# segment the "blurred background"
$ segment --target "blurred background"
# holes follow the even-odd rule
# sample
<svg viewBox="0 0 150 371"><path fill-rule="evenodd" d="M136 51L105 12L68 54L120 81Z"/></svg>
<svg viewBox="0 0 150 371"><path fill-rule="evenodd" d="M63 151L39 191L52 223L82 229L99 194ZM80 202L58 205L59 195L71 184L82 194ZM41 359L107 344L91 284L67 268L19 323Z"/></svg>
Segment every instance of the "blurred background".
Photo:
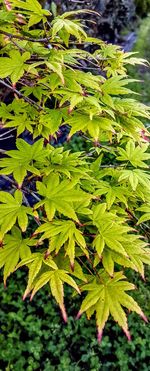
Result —
<svg viewBox="0 0 150 371"><path fill-rule="evenodd" d="M1 304L0 311L0 342L1 346L0 357L0 371L7 370L21 371L25 370L30 371L34 370L51 371L55 370L62 371L100 371L128 371L133 370L150 371L150 356L149 327L135 314L129 314L129 326L132 337L132 342L128 342L119 327L110 320L105 329L103 339L100 345L96 341L95 320L88 322L84 316L79 320L74 320L79 307L78 298L72 301L70 289L66 288L67 292L66 305L68 309L69 320L67 326L63 322L59 310L46 288L36 295L32 303L27 299L25 303L21 300L26 284L26 274L17 271L8 281L8 286L5 290L1 284L0 289ZM83 15L84 21L88 27L87 31L91 36L101 38L107 42L115 43L121 45L125 51L139 51L139 58L147 58L150 62L150 0L91 0L79 1L75 0L53 1L43 0L42 4L45 8L51 10L54 16L70 10L87 9L98 11L97 15ZM133 89L138 92L140 101L150 105L150 68L142 67L131 68L127 71L132 77L141 80L140 84L134 83ZM136 273L127 272L129 279L137 285L138 289L134 296L149 318L150 315L150 286L141 280ZM81 143L75 142L73 150L83 149ZM146 270L146 281L150 281L150 270Z"/></svg>

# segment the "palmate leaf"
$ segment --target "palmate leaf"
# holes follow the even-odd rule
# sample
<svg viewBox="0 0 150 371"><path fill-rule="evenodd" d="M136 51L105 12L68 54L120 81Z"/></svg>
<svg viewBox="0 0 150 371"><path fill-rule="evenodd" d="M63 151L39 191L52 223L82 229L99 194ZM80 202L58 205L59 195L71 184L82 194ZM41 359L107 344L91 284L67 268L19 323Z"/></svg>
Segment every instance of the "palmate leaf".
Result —
<svg viewBox="0 0 150 371"><path fill-rule="evenodd" d="M139 53L137 52L125 52L127 53L123 53L123 61L125 64L129 64L134 65L138 64L146 66L150 65L148 64L150 63L146 60L138 57L133 57L133 55L137 55Z"/></svg>
<svg viewBox="0 0 150 371"><path fill-rule="evenodd" d="M6 154L11 158L2 158L0 161L0 168L4 169L0 170L0 174L13 174L15 180L16 180L20 187L21 187L23 181L27 174L27 172L31 172L36 175L40 176L40 172L36 166L36 162L37 163L43 162L48 152L47 150L43 148L43 139L41 139L37 141L32 145L28 144L27 142L22 139L17 139L16 143L17 149L18 150L11 150L6 152Z"/></svg>
<svg viewBox="0 0 150 371"><path fill-rule="evenodd" d="M19 223L18 224L22 231L25 232L27 228L28 222L28 214L34 216L34 212L33 212L32 208L22 205L23 199L23 195L21 190L16 190L13 197L10 193L6 192L0 191L0 218L1 234L3 238L4 234L10 230L17 221Z"/></svg>
<svg viewBox="0 0 150 371"><path fill-rule="evenodd" d="M122 273L114 273L121 267L127 267L139 272L144 279L144 264L150 264L150 259L146 243L147 239L147 226L139 226L136 233L130 226L136 224L136 218L142 215L139 222L149 218L150 184L150 178L146 162L149 158L146 145L141 143L148 142L148 132L144 127L142 119L148 120L150 109L135 100L126 97L131 91L128 84L136 80L129 80L125 68L126 63L136 64L136 59L116 46L107 44L100 40L88 38L79 20L72 21L70 17L80 12L68 12L49 21L49 12L42 8L39 0L7 0L4 5L5 11L0 14L0 18L4 17L1 28L8 37L2 36L0 77L12 82L11 103L1 104L0 112L3 128L17 128L17 137L26 130L33 134L34 144L30 145L21 139L17 140L17 150L6 152L0 162L0 174L11 175L20 190L0 193L0 224L2 239L0 253L0 263L4 268L4 281L17 268L26 267L28 271L28 283L24 294L24 298L31 293L31 299L38 290L48 283L52 294L61 308L65 321L67 317L64 302L64 283L68 284L80 294L76 281L81 283L82 291L87 290L88 294L81 307L81 313L86 311L89 319L96 311L99 341L110 313L130 338L124 308L135 311L144 317L143 313L126 291L135 287L126 281ZM69 127L70 133L68 139L78 131L78 137L70 143L65 143L65 148L84 148L85 152L81 154L64 151L61 145L63 138L61 130L63 125ZM30 223L27 231L29 213L40 226L29 239L19 230L30 232ZM35 206L38 212L26 207L27 200L25 194L31 192L31 196L40 201ZM87 139L87 145L80 142L80 136ZM94 45L91 53L87 51L89 43ZM139 236L138 229L142 231L144 239ZM83 69L91 71L91 64L93 73L83 72ZM96 71L97 67L102 71L99 75ZM34 141L38 137L47 139ZM141 203L145 203L142 207L138 210ZM32 237L38 234L37 240ZM31 27L39 23L39 27Z"/></svg>
<svg viewBox="0 0 150 371"><path fill-rule="evenodd" d="M94 207L93 212L93 224L97 227L98 231L98 233L93 242L93 246L96 250L99 257L101 258L101 256L106 245L109 249L122 254L123 256L128 257L128 256L123 246L123 242L127 240L128 240L128 236L127 232L132 231L132 229L127 225L123 225L123 219L116 216L114 213L106 211L106 205L107 204L103 203Z"/></svg>
<svg viewBox="0 0 150 371"><path fill-rule="evenodd" d="M74 268L75 253L75 249L78 245L86 256L89 256L88 251L86 248L86 243L84 238L82 234L78 228L77 230L75 223L71 221L61 220L60 221L56 220L51 223L49 222L45 223L38 227L34 233L34 236L35 234L44 232L44 234L40 237L40 241L42 241L48 238L49 240L49 248L50 254L53 250L57 255L61 247L65 245L65 250L67 256L68 254L70 261L71 267Z"/></svg>
<svg viewBox="0 0 150 371"><path fill-rule="evenodd" d="M72 287L80 294L80 291L75 281L69 276L65 270L56 270L52 275L50 279L50 287L52 294L55 298L59 305L62 312L63 317L66 322L67 318L64 304L63 299L64 294L63 289L63 284L64 282L71 286Z"/></svg>
<svg viewBox="0 0 150 371"><path fill-rule="evenodd" d="M100 86L102 80L103 82L103 78L100 76L95 76L93 75L89 72L85 72L77 70L78 71L74 70L65 70L64 74L65 82L65 86L69 89L73 91L78 93L83 94L83 90L82 86L83 86L91 91L101 91L101 87Z"/></svg>
<svg viewBox="0 0 150 371"><path fill-rule="evenodd" d="M27 287L23 296L23 298L24 300L31 290L33 286L33 283L37 276L41 270L43 266L45 266L55 270L56 268L57 270L57 266L53 259L48 255L48 257L45 256L45 252L43 253L42 253L36 252L38 253L33 253L27 258L23 258L18 264L16 268L17 269L23 266L28 266L29 270Z"/></svg>
<svg viewBox="0 0 150 371"><path fill-rule="evenodd" d="M134 265L135 268L134 269L138 271L141 275L144 280L144 265L146 264L150 265L150 252L149 248L146 248L148 244L138 239L138 236L134 235L132 236L131 234L128 239L128 243L127 240L124 244L124 247L128 255L130 260Z"/></svg>
<svg viewBox="0 0 150 371"><path fill-rule="evenodd" d="M133 190L134 192L137 188L138 184L139 184L144 188L149 190L150 188L150 174L147 172L143 170L139 169L129 170L124 169L120 171L120 175L118 181L119 182L130 183Z"/></svg>
<svg viewBox="0 0 150 371"><path fill-rule="evenodd" d="M118 146L119 157L118 155L117 160L122 161L128 161L135 167L139 167L146 168L150 167L143 161L150 159L150 155L149 153L145 153L147 150L149 146L147 143L142 144L139 146L135 147L135 142L131 140L127 143L125 151L124 149L120 147L120 149Z"/></svg>
<svg viewBox="0 0 150 371"><path fill-rule="evenodd" d="M32 121L28 116L26 112L22 113L24 114L18 115L17 114L15 115L16 116L8 114L10 115L6 118L9 118L9 121L6 121L5 124L5 128L7 128L16 127L17 131L17 136L18 136L27 129L28 131L32 133L33 132L33 128L32 126L33 122Z"/></svg>
<svg viewBox="0 0 150 371"><path fill-rule="evenodd" d="M107 94L114 95L121 95L133 93L134 92L129 89L124 87L125 86L132 82L137 81L133 79L128 79L121 76L115 76L105 80L105 81L102 86L102 91Z"/></svg>
<svg viewBox="0 0 150 371"><path fill-rule="evenodd" d="M133 234L129 235L128 233L128 237L126 241L122 243L123 247L126 252L128 256L127 257L116 251L109 249L106 246L101 255L101 260L98 255L98 253L95 257L94 264L95 267L102 261L103 266L107 273L112 277L114 273L115 265L116 262L120 266L132 268L135 271L140 273L143 279L144 279L144 264L146 264L150 265L150 252L148 248L146 243L140 239L138 235ZM98 246L100 249L100 244Z"/></svg>
<svg viewBox="0 0 150 371"><path fill-rule="evenodd" d="M102 255L102 263L104 268L108 274L109 274L112 278L114 274L115 264L116 263L124 267L128 267L136 270L137 271L133 263L130 259L123 255L111 250L107 248L105 248Z"/></svg>
<svg viewBox="0 0 150 371"><path fill-rule="evenodd" d="M65 321L67 321L67 316L64 304L64 294L63 283L66 283L72 287L80 294L80 291L76 283L73 278L69 275L67 271L63 270L57 268L53 270L49 270L43 273L39 274L37 278L36 277L41 267L39 263L37 267L34 260L34 267L32 267L32 282L31 279L31 274L29 277L30 283L29 285L29 281L23 298L25 298L27 295L31 290L32 288L31 300L37 291L46 284L49 283L52 295L53 295L60 307L64 320ZM31 265L29 268L29 275L30 273Z"/></svg>
<svg viewBox="0 0 150 371"><path fill-rule="evenodd" d="M87 35L86 33L80 25L79 21L73 21L63 17L64 16L58 16L60 17L56 17L52 22L52 38L54 39L56 35L60 33L61 30L65 31L70 35L72 35L76 37L81 43L82 39L85 39Z"/></svg>
<svg viewBox="0 0 150 371"><path fill-rule="evenodd" d="M56 210L60 213L78 222L79 221L74 209L73 202L83 201L83 203L86 201L90 202L92 196L86 193L79 188L78 189L74 186L77 185L72 181L67 180L59 181L59 176L55 174L51 174L51 175L46 184L41 182L37 182L37 189L39 194L45 198L34 206L36 209L43 205L45 209L48 220L51 221L54 217Z"/></svg>
<svg viewBox="0 0 150 371"><path fill-rule="evenodd" d="M128 188L122 185L122 186L116 184L112 185L108 182L104 181L99 181L95 188L97 188L93 195L97 196L106 195L106 200L108 211L114 203L122 202L127 208L128 199L132 194L128 189Z"/></svg>
<svg viewBox="0 0 150 371"><path fill-rule="evenodd" d="M9 2L11 3L13 7L16 7L21 9L22 13L26 13L30 15L28 26L29 27L30 27L35 24L39 23L42 19L45 20L45 16L48 16L52 14L47 10L43 9L42 10L41 4L36 0L32 0L32 2L29 0L22 1L18 0L10 0Z"/></svg>
<svg viewBox="0 0 150 371"><path fill-rule="evenodd" d="M113 99L113 101L115 109L121 113L126 113L126 115L127 115L125 119L128 117L132 118L143 117L148 118L149 120L150 115L149 110L150 112L150 107L145 105L142 103L133 99L129 98L124 99L116 97L116 98ZM140 123L141 125L141 129L143 126L144 130L145 128L141 121ZM138 125L137 127L139 127ZM138 121L137 122L138 124Z"/></svg>
<svg viewBox="0 0 150 371"><path fill-rule="evenodd" d="M62 175L63 174L67 176L67 177L71 179L73 175L78 176L81 178L88 178L89 176L89 170L86 163L85 158L83 158L83 153L81 152L70 153L69 149L68 151L63 151L63 148L53 148L52 146L49 156L48 155L47 168L45 165L44 171L43 169L44 174L48 176L49 174L54 172Z"/></svg>
<svg viewBox="0 0 150 371"><path fill-rule="evenodd" d="M137 207L137 211L144 212L144 213L139 219L137 223L137 225L138 225L143 222L148 221L150 220L150 202L149 204L145 204L138 208Z"/></svg>
<svg viewBox="0 0 150 371"><path fill-rule="evenodd" d="M85 253L83 253L78 251L78 255L76 252L76 259L74 263L74 267L73 271L72 268L70 266L70 262L68 257L66 256L64 251L60 251L58 255L55 257L55 261L59 269L65 269L68 273L82 281L87 283L87 279L85 273L84 275L82 267L77 260L77 254L78 256L80 255Z"/></svg>
<svg viewBox="0 0 150 371"><path fill-rule="evenodd" d="M50 134L55 136L57 131L58 131L60 124L61 126L62 120L62 113L60 109L59 110L55 109L47 109L44 115L43 112L40 116L40 121L39 119L40 124L48 128L48 139Z"/></svg>
<svg viewBox="0 0 150 371"><path fill-rule="evenodd" d="M95 282L83 285L83 290L89 291L86 297L83 301L79 312L78 317L86 311L88 320L95 311L96 313L96 320L98 331L98 340L101 341L103 330L108 319L110 313L113 318L119 325L123 330L130 341L130 334L128 328L126 313L123 309L123 306L131 311L134 311L138 314L146 321L148 321L141 309L131 296L125 293L126 291L135 289L134 285L126 281L126 277L120 272L115 273L113 278L111 278L104 272L100 274L100 282Z"/></svg>
<svg viewBox="0 0 150 371"><path fill-rule="evenodd" d="M30 0L9 0L9 1L12 5L14 7L20 8L26 10L39 14L43 14L43 10L39 2L40 1L34 0L33 0L31 4Z"/></svg>
<svg viewBox="0 0 150 371"><path fill-rule="evenodd" d="M4 238L3 244L3 248L0 249L0 267L4 267L4 284L6 284L6 281L9 275L14 271L19 259L26 259L30 257L31 256L31 252L30 247L36 245L37 241L34 239L27 238L23 238L19 228L15 227L13 227L11 231L11 234L6 234Z"/></svg>
<svg viewBox="0 0 150 371"><path fill-rule="evenodd" d="M100 133L104 131L114 132L114 127L118 124L112 119L103 117L99 117L97 116L90 119L89 115L81 113L74 113L74 114L69 117L71 118L67 118L66 123L70 125L71 129L69 134L69 138L74 134L79 131L87 132L88 131L91 137L92 137L96 140L98 140Z"/></svg>
<svg viewBox="0 0 150 371"><path fill-rule="evenodd" d="M24 71L28 66L28 65L24 63L30 58L30 53L28 52L26 52L21 55L19 51L17 50L12 50L14 51L10 51L9 56L11 57L1 57L0 60L0 77L3 78L10 76L12 83L15 83L23 76L24 72Z"/></svg>

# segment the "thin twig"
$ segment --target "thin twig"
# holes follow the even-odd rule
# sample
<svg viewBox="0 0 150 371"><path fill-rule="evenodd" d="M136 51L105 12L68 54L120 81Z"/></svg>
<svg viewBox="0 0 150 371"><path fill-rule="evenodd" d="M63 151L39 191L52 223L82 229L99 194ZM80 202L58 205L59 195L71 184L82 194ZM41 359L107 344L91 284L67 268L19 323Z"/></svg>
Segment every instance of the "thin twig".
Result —
<svg viewBox="0 0 150 371"><path fill-rule="evenodd" d="M27 193L32 195L37 201L41 201L41 199L32 191L26 187L24 187L23 190L24 191ZM15 185L16 189L17 187L16 182L10 178L6 175L1 175L4 179L8 181L14 185Z"/></svg>
<svg viewBox="0 0 150 371"><path fill-rule="evenodd" d="M94 266L92 261L90 257L88 258L87 258L93 269L96 275L99 279L101 282L101 278L98 272Z"/></svg>
<svg viewBox="0 0 150 371"><path fill-rule="evenodd" d="M23 199L25 203L27 206L28 207L30 207L30 205L24 193L23 194Z"/></svg>
<svg viewBox="0 0 150 371"><path fill-rule="evenodd" d="M17 129L15 128L13 128L11 129L6 132L2 134L0 134L0 138L3 137L5 137L5 135L7 135L11 133L13 131ZM4 129L6 129L5 127ZM4 139L6 138L2 138ZM2 127L2 129L3 129L3 128Z"/></svg>
<svg viewBox="0 0 150 371"><path fill-rule="evenodd" d="M5 139L13 138L13 135L8 135L10 136L7 136L1 139L0 137L0 141L7 140Z"/></svg>
<svg viewBox="0 0 150 371"><path fill-rule="evenodd" d="M149 233L150 229L149 226L143 222L141 224L137 225L138 227L142 229L147 236L148 237L150 237L150 231ZM128 209L125 210L130 217L137 222L135 223L137 224L139 219Z"/></svg>
<svg viewBox="0 0 150 371"><path fill-rule="evenodd" d="M40 199L33 191L29 191L29 192L37 201L41 201L41 197Z"/></svg>
<svg viewBox="0 0 150 371"><path fill-rule="evenodd" d="M1 84L9 89L18 95L18 97L24 98L23 99L23 100L34 106L40 110L43 110L43 107L39 105L35 102L29 98L25 96L19 91L15 88L14 88L10 85L6 83L6 82L1 79L0 80L0 84Z"/></svg>
<svg viewBox="0 0 150 371"><path fill-rule="evenodd" d="M10 178L6 175L0 175L7 181L8 181L14 185L15 185L15 182Z"/></svg>
<svg viewBox="0 0 150 371"><path fill-rule="evenodd" d="M38 39L30 37L22 36L15 34L17 35L14 35L5 31L2 31L1 29L0 34L2 34L7 36L11 39L12 37L12 39L14 38L20 40L24 40L32 42L38 42L47 43L50 39L51 37L42 38Z"/></svg>
<svg viewBox="0 0 150 371"><path fill-rule="evenodd" d="M13 40L12 41L12 42L19 50L24 52L26 50L20 46Z"/></svg>
<svg viewBox="0 0 150 371"><path fill-rule="evenodd" d="M82 265L88 270L90 274L94 275L92 271L91 271L89 267L87 267L87 266L82 260L80 257L77 257L77 261L78 259Z"/></svg>
<svg viewBox="0 0 150 371"><path fill-rule="evenodd" d="M33 192L29 190L28 190L25 186L23 190L22 188L23 195L23 199L25 203L28 206L26 207L30 207L30 204L27 199L24 193L32 194L32 196L36 198L39 201L42 199L38 198L39 197L35 195L34 192ZM13 180L7 176L5 175L1 175L3 178L11 183L13 188L17 189L17 186L14 180ZM34 219L38 226L41 225L40 219L39 221L35 216Z"/></svg>

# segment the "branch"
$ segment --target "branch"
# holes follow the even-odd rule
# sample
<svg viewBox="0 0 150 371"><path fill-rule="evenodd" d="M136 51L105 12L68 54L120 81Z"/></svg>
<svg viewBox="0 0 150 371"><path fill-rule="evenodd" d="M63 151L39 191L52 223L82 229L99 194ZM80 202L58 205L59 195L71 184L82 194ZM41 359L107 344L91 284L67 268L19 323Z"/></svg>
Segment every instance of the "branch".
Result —
<svg viewBox="0 0 150 371"><path fill-rule="evenodd" d="M41 201L41 198L40 198L35 194L36 193L26 187L22 187L24 188L22 190L29 194L31 194L37 201ZM1 175L3 178L11 183L17 188L16 182L6 175Z"/></svg>
<svg viewBox="0 0 150 371"><path fill-rule="evenodd" d="M7 136L1 139L0 137L0 141L7 140L5 139L13 138L13 135L8 135L10 136Z"/></svg>
<svg viewBox="0 0 150 371"><path fill-rule="evenodd" d="M13 135L8 136L11 132L16 130L16 128L11 128L13 129L8 130L5 132L1 134L0 135L0 140L4 140L9 138L14 136L11 136ZM6 129L8 128L3 128Z"/></svg>
<svg viewBox="0 0 150 371"><path fill-rule="evenodd" d="M32 191L31 191L26 187L25 186L22 190L23 194L23 199L26 205L30 207L30 205L25 195L25 193L31 194L36 200L41 201L41 199ZM7 182L8 180L12 185L13 188L18 189L16 182L12 179L10 178L6 175L1 175L3 179L4 178ZM35 216L34 218L35 222L39 225L41 225L40 219L38 220Z"/></svg>
<svg viewBox="0 0 150 371"><path fill-rule="evenodd" d="M36 107L37 109L42 110L43 110L43 107L39 105L35 102L29 98L24 96L22 93L15 88L14 88L10 85L5 82L1 79L0 80L0 84L1 84L9 89L18 95L18 97L23 98L23 100Z"/></svg>
<svg viewBox="0 0 150 371"><path fill-rule="evenodd" d="M135 220L137 227L138 227L142 230L143 230L145 234L149 239L150 235L150 228L146 223L142 222L141 224L137 225L137 223L139 219L128 209L124 210L126 211L128 215L133 219L131 220Z"/></svg>
<svg viewBox="0 0 150 371"><path fill-rule="evenodd" d="M49 37L37 39L30 37L22 36L15 34L17 35L14 35L5 31L2 31L1 29L0 34L6 35L7 36L11 39L16 38L14 39L24 40L32 42L40 42L45 43L49 41L51 37Z"/></svg>

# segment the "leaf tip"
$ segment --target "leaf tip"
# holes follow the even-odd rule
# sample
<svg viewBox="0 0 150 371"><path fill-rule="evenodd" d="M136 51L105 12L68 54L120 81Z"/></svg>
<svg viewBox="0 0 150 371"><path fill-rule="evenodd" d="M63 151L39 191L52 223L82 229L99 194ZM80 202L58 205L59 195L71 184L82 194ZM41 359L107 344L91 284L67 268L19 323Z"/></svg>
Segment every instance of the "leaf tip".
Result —
<svg viewBox="0 0 150 371"><path fill-rule="evenodd" d="M144 322L148 323L148 319L142 311L140 315L141 317L144 321Z"/></svg>
<svg viewBox="0 0 150 371"><path fill-rule="evenodd" d="M99 345L101 343L103 331L100 329L99 328L97 334L97 338Z"/></svg>
<svg viewBox="0 0 150 371"><path fill-rule="evenodd" d="M130 340L131 342L131 336L130 332L126 329L123 329L126 336L129 342Z"/></svg>
<svg viewBox="0 0 150 371"><path fill-rule="evenodd" d="M74 262L71 262L70 265L71 271L74 272Z"/></svg>
<svg viewBox="0 0 150 371"><path fill-rule="evenodd" d="M71 138L71 136L69 134L67 137L67 142L69 142Z"/></svg>
<svg viewBox="0 0 150 371"><path fill-rule="evenodd" d="M23 295L22 300L24 301L29 293L29 290L25 290L24 294Z"/></svg>
<svg viewBox="0 0 150 371"><path fill-rule="evenodd" d="M77 320L81 317L82 313L83 312L79 311L76 317Z"/></svg>
<svg viewBox="0 0 150 371"><path fill-rule="evenodd" d="M68 114L72 114L70 113L74 110L70 107L69 106L68 113Z"/></svg>
<svg viewBox="0 0 150 371"><path fill-rule="evenodd" d="M65 323L67 323L68 320L67 315L65 308L61 308L62 316Z"/></svg>

